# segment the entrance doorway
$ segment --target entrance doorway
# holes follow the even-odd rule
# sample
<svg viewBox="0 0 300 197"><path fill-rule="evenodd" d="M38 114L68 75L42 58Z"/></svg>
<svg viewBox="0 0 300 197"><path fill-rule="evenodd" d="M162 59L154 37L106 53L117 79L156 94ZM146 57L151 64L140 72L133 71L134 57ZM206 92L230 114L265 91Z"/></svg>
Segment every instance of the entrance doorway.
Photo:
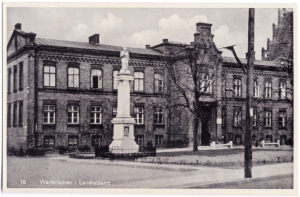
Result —
<svg viewBox="0 0 300 197"><path fill-rule="evenodd" d="M209 118L207 115L206 117L202 117L201 120L201 145L205 146L209 146L210 144L210 140L211 136L209 130Z"/></svg>

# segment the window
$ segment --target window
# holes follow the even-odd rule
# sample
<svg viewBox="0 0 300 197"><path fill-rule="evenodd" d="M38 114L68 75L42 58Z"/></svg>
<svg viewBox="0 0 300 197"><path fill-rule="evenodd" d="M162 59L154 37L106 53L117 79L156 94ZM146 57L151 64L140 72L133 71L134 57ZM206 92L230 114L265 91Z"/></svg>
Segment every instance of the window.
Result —
<svg viewBox="0 0 300 197"><path fill-rule="evenodd" d="M241 79L234 79L233 83L234 95L236 97L241 97L242 95L242 91L241 93L242 87Z"/></svg>
<svg viewBox="0 0 300 197"><path fill-rule="evenodd" d="M20 91L23 90L23 86L24 84L23 79L24 81L24 77L23 74L24 76L23 69L23 62L19 63L19 89Z"/></svg>
<svg viewBox="0 0 300 197"><path fill-rule="evenodd" d="M155 146L161 146L163 142L163 136L161 135L155 135Z"/></svg>
<svg viewBox="0 0 300 197"><path fill-rule="evenodd" d="M79 122L79 106L75 105L69 105L67 111L68 109L68 124L78 124Z"/></svg>
<svg viewBox="0 0 300 197"><path fill-rule="evenodd" d="M68 147L72 148L76 148L78 145L78 136L69 136L68 143Z"/></svg>
<svg viewBox="0 0 300 197"><path fill-rule="evenodd" d="M236 108L234 111L234 126L237 127L237 126L241 126L242 113L241 108Z"/></svg>
<svg viewBox="0 0 300 197"><path fill-rule="evenodd" d="M91 146L94 147L100 147L101 145L101 136L95 135L93 136L92 137Z"/></svg>
<svg viewBox="0 0 300 197"><path fill-rule="evenodd" d="M257 98L260 96L259 91L258 81L256 79L253 84L253 89L254 97Z"/></svg>
<svg viewBox="0 0 300 197"><path fill-rule="evenodd" d="M11 69L8 69L8 80L7 89L9 95L11 92L10 93L11 89Z"/></svg>
<svg viewBox="0 0 300 197"><path fill-rule="evenodd" d="M144 124L144 108L142 107L134 107L135 123L136 124Z"/></svg>
<svg viewBox="0 0 300 197"><path fill-rule="evenodd" d="M90 119L90 123L93 124L102 124L102 111L101 106L91 106Z"/></svg>
<svg viewBox="0 0 300 197"><path fill-rule="evenodd" d="M112 116L115 117L117 116L117 108L118 107L114 106L112 108Z"/></svg>
<svg viewBox="0 0 300 197"><path fill-rule="evenodd" d="M286 111L279 111L278 124L279 127L286 127L286 123L287 117Z"/></svg>
<svg viewBox="0 0 300 197"><path fill-rule="evenodd" d="M91 88L100 89L102 88L102 70L100 69L92 69L91 72Z"/></svg>
<svg viewBox="0 0 300 197"><path fill-rule="evenodd" d="M282 82L280 82L279 87L279 98L284 99L286 96L286 83Z"/></svg>
<svg viewBox="0 0 300 197"><path fill-rule="evenodd" d="M163 124L163 109L161 108L154 108L154 124Z"/></svg>
<svg viewBox="0 0 300 197"><path fill-rule="evenodd" d="M68 70L68 87L74 88L78 88L79 86L79 68L71 67L69 67Z"/></svg>
<svg viewBox="0 0 300 197"><path fill-rule="evenodd" d="M223 107L221 112L222 120L222 126L225 126L226 124L226 109L227 108Z"/></svg>
<svg viewBox="0 0 300 197"><path fill-rule="evenodd" d="M113 70L113 89L116 90L118 89L118 81L116 81L115 77L119 74L119 70Z"/></svg>
<svg viewBox="0 0 300 197"><path fill-rule="evenodd" d="M11 125L11 105L9 102L7 105L7 127L10 127Z"/></svg>
<svg viewBox="0 0 300 197"><path fill-rule="evenodd" d="M268 80L265 84L265 98L272 98L272 83L269 81Z"/></svg>
<svg viewBox="0 0 300 197"><path fill-rule="evenodd" d="M221 84L221 89L222 97L225 97L226 95L226 80L224 79L222 79Z"/></svg>
<svg viewBox="0 0 300 197"><path fill-rule="evenodd" d="M235 137L235 141L237 145L241 145L242 143L242 136L240 134L236 134Z"/></svg>
<svg viewBox="0 0 300 197"><path fill-rule="evenodd" d="M55 87L56 85L56 67L54 66L44 66L44 87Z"/></svg>
<svg viewBox="0 0 300 197"><path fill-rule="evenodd" d="M266 135L266 142L273 142L273 139L272 135Z"/></svg>
<svg viewBox="0 0 300 197"><path fill-rule="evenodd" d="M134 72L134 91L143 91L144 89L144 73L142 72Z"/></svg>
<svg viewBox="0 0 300 197"><path fill-rule="evenodd" d="M43 123L46 124L54 124L55 122L55 105L44 105L43 108Z"/></svg>
<svg viewBox="0 0 300 197"><path fill-rule="evenodd" d="M269 127L273 126L272 125L272 112L270 111L265 111L264 122L264 126Z"/></svg>
<svg viewBox="0 0 300 197"><path fill-rule="evenodd" d="M163 90L163 81L162 74L156 73L154 75L154 92L162 92Z"/></svg>
<svg viewBox="0 0 300 197"><path fill-rule="evenodd" d="M45 137L44 140L44 148L54 148L54 137L48 136L50 137Z"/></svg>
<svg viewBox="0 0 300 197"><path fill-rule="evenodd" d="M136 143L139 145L143 145L144 143L144 139L143 135L136 135L135 138Z"/></svg>
<svg viewBox="0 0 300 197"><path fill-rule="evenodd" d="M23 101L19 101L19 127L23 126Z"/></svg>
<svg viewBox="0 0 300 197"><path fill-rule="evenodd" d="M13 81L14 81L13 86L13 92L17 92L17 79L18 81L17 74L17 67L15 64L14 69L13 78L14 76Z"/></svg>
<svg viewBox="0 0 300 197"><path fill-rule="evenodd" d="M211 79L210 81L209 76L208 74L204 74L201 76L200 87L200 91L203 92L211 92L212 90L211 83Z"/></svg>
<svg viewBox="0 0 300 197"><path fill-rule="evenodd" d="M16 127L17 125L17 105L16 101L13 105L13 127Z"/></svg>
<svg viewBox="0 0 300 197"><path fill-rule="evenodd" d="M257 125L257 109L254 108L253 111L253 126L256 127Z"/></svg>

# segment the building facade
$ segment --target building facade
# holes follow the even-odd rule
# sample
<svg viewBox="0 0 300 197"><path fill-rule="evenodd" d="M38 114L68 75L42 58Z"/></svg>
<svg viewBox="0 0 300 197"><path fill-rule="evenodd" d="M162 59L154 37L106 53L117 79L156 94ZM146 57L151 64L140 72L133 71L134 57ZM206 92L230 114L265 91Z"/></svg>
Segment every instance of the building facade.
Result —
<svg viewBox="0 0 300 197"><path fill-rule="evenodd" d="M100 35L96 34L89 37L86 43L82 42L64 41L38 38L35 33L27 33L21 29L21 24L17 23L8 44L7 51L7 135L8 147L32 147L36 145L41 148L54 149L63 146L75 149L82 146L92 147L108 145L112 142L113 131L112 118L116 116L117 98L117 85L114 79L121 67L120 55L121 47L100 44ZM144 48L128 48L130 55L129 68L135 79L131 84L131 114L135 119L134 132L137 143L142 146L172 146L178 144L187 145L193 141L193 123L189 112L170 107L173 101L172 81L165 65L165 55L170 55L169 50L181 50L192 45L196 42L205 43L213 48L214 53L220 57L221 53L216 49L211 32L211 24L197 23L195 38L191 44L185 44L174 42L164 39L162 43L152 47L148 45ZM246 76L233 57L222 57L222 61L213 63L204 71L203 80L208 84L201 99L206 104L207 116L203 117L199 125L198 144L207 146L213 139L225 143L231 140L237 145L242 145L244 140L246 109ZM292 138L292 108L290 103L285 100L289 97L288 89L292 89L287 74L280 69L280 63L272 61L255 61L254 83L253 142L260 140L274 141L280 139L282 144L287 144L288 140ZM188 80L187 76L181 74L182 80ZM246 59L241 59L242 63L246 65Z"/></svg>

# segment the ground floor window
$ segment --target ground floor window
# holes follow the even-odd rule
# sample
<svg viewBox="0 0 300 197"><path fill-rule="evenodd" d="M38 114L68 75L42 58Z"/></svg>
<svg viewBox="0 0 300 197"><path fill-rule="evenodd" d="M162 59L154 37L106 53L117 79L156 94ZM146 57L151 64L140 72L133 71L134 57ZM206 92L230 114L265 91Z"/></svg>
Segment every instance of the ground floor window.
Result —
<svg viewBox="0 0 300 197"><path fill-rule="evenodd" d="M54 146L54 137L50 136L46 136L48 137L44 137L44 148L53 148Z"/></svg>
<svg viewBox="0 0 300 197"><path fill-rule="evenodd" d="M235 141L237 145L241 145L242 143L242 136L238 134L236 135L235 136Z"/></svg>
<svg viewBox="0 0 300 197"><path fill-rule="evenodd" d="M161 146L163 142L163 135L155 135L155 146Z"/></svg>
<svg viewBox="0 0 300 197"><path fill-rule="evenodd" d="M77 148L78 146L78 136L69 136L68 143L68 147L73 148Z"/></svg>
<svg viewBox="0 0 300 197"><path fill-rule="evenodd" d="M94 147L100 147L101 145L101 138L102 140L101 136L95 135L93 136L92 137L91 146Z"/></svg>
<svg viewBox="0 0 300 197"><path fill-rule="evenodd" d="M142 135L136 135L135 138L136 143L139 145L143 145L144 143L144 136Z"/></svg>

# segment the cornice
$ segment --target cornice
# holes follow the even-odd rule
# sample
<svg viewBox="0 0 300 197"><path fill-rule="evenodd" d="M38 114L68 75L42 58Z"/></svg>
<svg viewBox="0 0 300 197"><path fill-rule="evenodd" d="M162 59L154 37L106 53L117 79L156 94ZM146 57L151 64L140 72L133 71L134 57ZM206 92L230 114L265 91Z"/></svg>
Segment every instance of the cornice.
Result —
<svg viewBox="0 0 300 197"><path fill-rule="evenodd" d="M253 76L256 77L260 76L273 78L274 77L283 78L287 78L287 75L286 74L279 71L275 71L261 72L258 71L254 72ZM223 69L222 72L222 74L226 74L241 75L246 76L246 75L243 71L233 70Z"/></svg>

